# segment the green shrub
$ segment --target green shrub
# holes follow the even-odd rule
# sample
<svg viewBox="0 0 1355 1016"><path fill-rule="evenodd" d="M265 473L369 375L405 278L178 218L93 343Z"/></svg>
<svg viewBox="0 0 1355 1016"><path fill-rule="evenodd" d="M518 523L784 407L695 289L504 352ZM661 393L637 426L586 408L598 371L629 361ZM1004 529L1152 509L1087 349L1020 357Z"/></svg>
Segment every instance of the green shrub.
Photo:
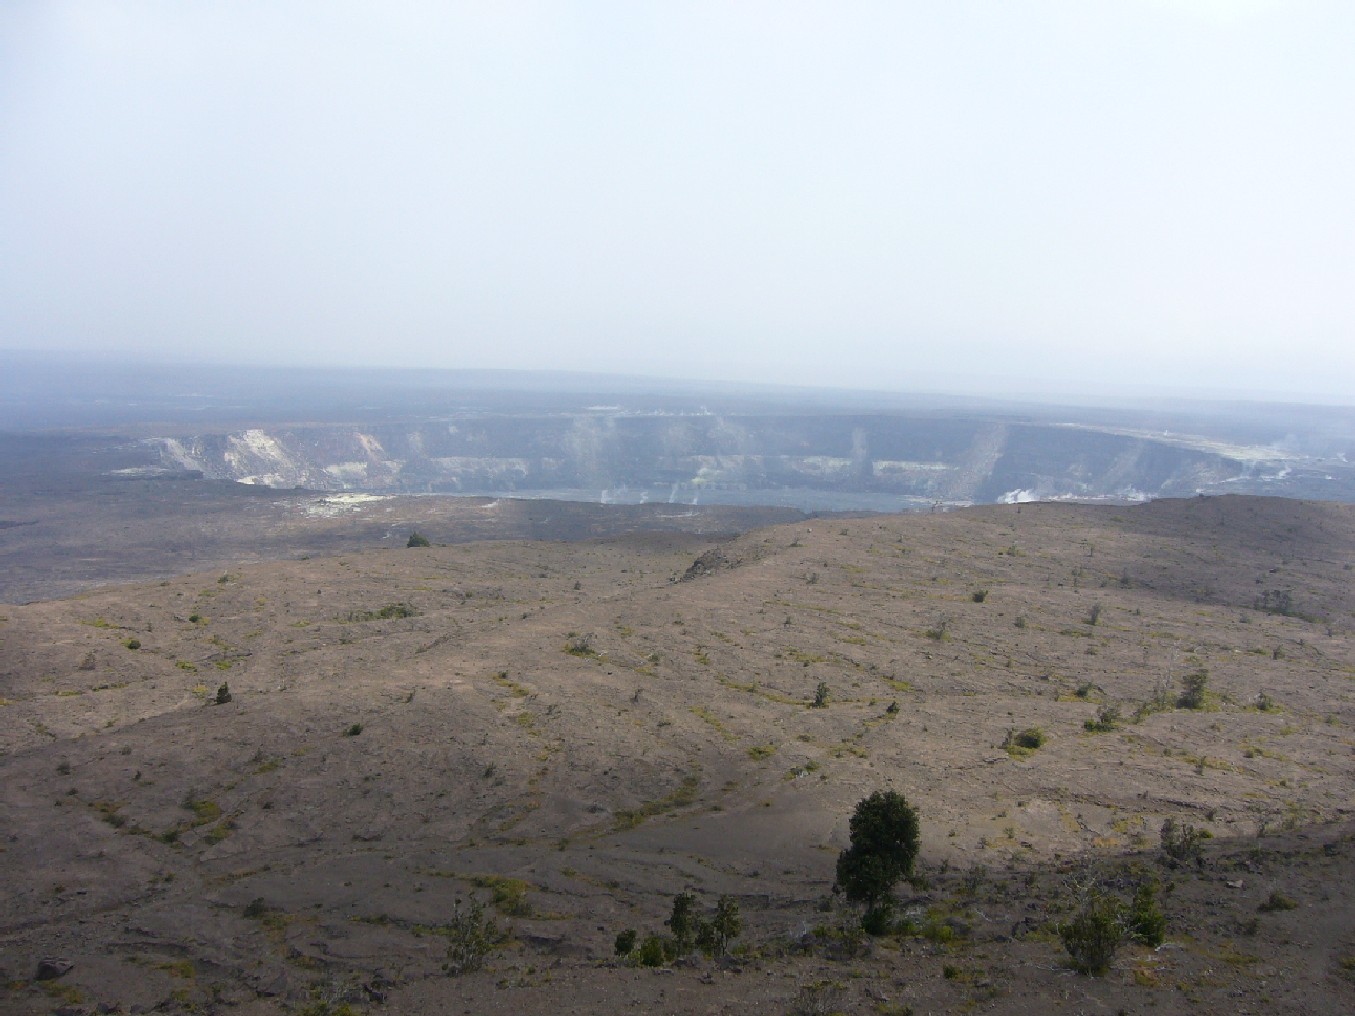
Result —
<svg viewBox="0 0 1355 1016"><path fill-rule="evenodd" d="M1212 837L1208 830L1198 830L1188 823L1179 823L1174 819L1169 817L1163 823L1160 833L1160 844L1165 855L1174 862L1200 861L1203 841Z"/></svg>
<svg viewBox="0 0 1355 1016"><path fill-rule="evenodd" d="M354 723L347 728L344 732L344 736L354 737L360 735L364 729L364 725L361 723Z"/></svg>
<svg viewBox="0 0 1355 1016"><path fill-rule="evenodd" d="M218 689L215 698L215 704L222 705L228 703L233 699L227 682L223 682Z"/></svg>
<svg viewBox="0 0 1355 1016"><path fill-rule="evenodd" d="M892 901L886 900L867 908L862 917L861 922L862 929L866 934L876 937L886 935L894 930Z"/></svg>
<svg viewBox="0 0 1355 1016"><path fill-rule="evenodd" d="M972 601L976 603L984 603L988 595L988 590L984 589L980 589L972 593Z"/></svg>
<svg viewBox="0 0 1355 1016"><path fill-rule="evenodd" d="M845 1012L843 1004L844 990L841 984L826 980L800 986L788 1010L789 1016L829 1016L833 1014Z"/></svg>
<svg viewBox="0 0 1355 1016"><path fill-rule="evenodd" d="M1106 705L1100 709L1096 718L1084 721L1084 730L1095 733L1104 733L1114 731L1119 725L1121 717L1119 708L1114 705Z"/></svg>
<svg viewBox="0 0 1355 1016"><path fill-rule="evenodd" d="M523 879L494 875L475 875L470 879L476 887L489 889L491 893L491 903L498 912L506 916L526 917L531 915L532 908L527 896L530 884Z"/></svg>
<svg viewBox="0 0 1355 1016"><path fill-rule="evenodd" d="M1268 898L1257 907L1260 912L1274 912L1292 910L1298 908L1298 902L1278 891L1272 891Z"/></svg>
<svg viewBox="0 0 1355 1016"><path fill-rule="evenodd" d="M812 942L822 949L824 955L832 959L855 959L868 955L873 948L859 921L837 925L818 925L811 931Z"/></svg>
<svg viewBox="0 0 1355 1016"><path fill-rule="evenodd" d="M406 545L408 548L423 547L430 547L430 542L427 538L414 530L409 537Z"/></svg>
<svg viewBox="0 0 1355 1016"><path fill-rule="evenodd" d="M1149 716L1155 713L1164 712L1171 709L1175 702L1170 683L1164 680L1157 683L1150 698L1138 706L1133 717L1133 723L1141 723Z"/></svg>
<svg viewBox="0 0 1355 1016"><path fill-rule="evenodd" d="M571 631L566 637L565 651L571 655L586 658L595 657L599 655L593 647L593 637L592 633L580 634Z"/></svg>
<svg viewBox="0 0 1355 1016"><path fill-rule="evenodd" d="M626 957L635 950L637 938L637 932L633 929L626 929L617 934L614 941L614 952L617 957Z"/></svg>
<svg viewBox="0 0 1355 1016"><path fill-rule="evenodd" d="M938 944L946 944L952 942L955 936L955 928L949 923L934 916L929 918L921 930L922 937Z"/></svg>
<svg viewBox="0 0 1355 1016"><path fill-rule="evenodd" d="M418 612L410 605L405 603L389 603L376 610L352 611L338 619L348 623L361 623L376 620L400 619L418 616Z"/></svg>
<svg viewBox="0 0 1355 1016"><path fill-rule="evenodd" d="M1027 757L1046 743L1047 737L1039 727L1031 727L1020 731L1009 729L1001 747L1011 756L1019 758Z"/></svg>
<svg viewBox="0 0 1355 1016"><path fill-rule="evenodd" d="M442 965L442 970L450 976L456 976L480 969L487 955L498 939L498 931L493 921L485 915L483 904L473 900L464 910L458 899L454 905L453 913L443 930L448 941L446 962Z"/></svg>
<svg viewBox="0 0 1355 1016"><path fill-rule="evenodd" d="M1205 707L1207 700L1207 687L1208 671L1202 668L1182 678L1183 689L1176 702L1179 708L1194 710L1199 710Z"/></svg>
<svg viewBox="0 0 1355 1016"><path fill-rule="evenodd" d="M641 967L662 967L667 960L665 945L663 939L656 935L647 935L635 952L635 962Z"/></svg>
<svg viewBox="0 0 1355 1016"><path fill-rule="evenodd" d="M135 638L129 638L122 643L127 649L135 651L141 649L141 643L139 639Z"/></svg>
<svg viewBox="0 0 1355 1016"><path fill-rule="evenodd" d="M1128 916L1128 933L1134 940L1151 947L1157 947L1165 940L1166 918L1156 900L1156 885L1152 880L1141 882L1136 889Z"/></svg>
<svg viewBox="0 0 1355 1016"><path fill-rule="evenodd" d="M1087 903L1073 919L1058 926L1058 934L1077 971L1089 975L1100 975L1107 971L1125 935L1121 904L1117 900L1106 896L1096 896Z"/></svg>
<svg viewBox="0 0 1355 1016"><path fill-rule="evenodd" d="M830 690L827 683L822 681L817 684L814 699L812 703L812 707L817 708L823 708L828 705L830 694Z"/></svg>

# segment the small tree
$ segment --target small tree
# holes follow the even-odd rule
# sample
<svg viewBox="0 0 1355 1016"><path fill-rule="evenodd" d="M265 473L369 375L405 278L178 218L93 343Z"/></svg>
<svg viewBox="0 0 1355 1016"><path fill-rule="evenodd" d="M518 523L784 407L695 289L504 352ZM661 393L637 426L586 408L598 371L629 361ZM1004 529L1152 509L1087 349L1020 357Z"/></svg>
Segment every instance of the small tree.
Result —
<svg viewBox="0 0 1355 1016"><path fill-rule="evenodd" d="M430 541L424 536L416 531L413 531L409 537L407 543L407 548L424 547L430 547Z"/></svg>
<svg viewBox="0 0 1355 1016"><path fill-rule="evenodd" d="M1206 687L1209 673L1204 669L1200 669L1182 678L1183 689L1177 700L1177 706L1184 709L1198 710L1203 709L1206 704L1207 696Z"/></svg>
<svg viewBox="0 0 1355 1016"><path fill-rule="evenodd" d="M821 681L816 685L815 696L812 705L815 708L823 708L827 706L830 695L830 690L827 683Z"/></svg>
<svg viewBox="0 0 1355 1016"><path fill-rule="evenodd" d="M742 931L742 921L737 901L727 895L720 895L713 919L709 921L701 921L698 931L698 944L708 955L719 956L724 955L730 942L738 937Z"/></svg>
<svg viewBox="0 0 1355 1016"><path fill-rule="evenodd" d="M1156 883L1151 880L1145 880L1137 886L1130 908L1128 918L1128 932L1131 937L1145 945L1152 947L1160 946L1165 938L1166 918L1156 900Z"/></svg>
<svg viewBox="0 0 1355 1016"><path fill-rule="evenodd" d="M838 856L836 872L838 884L849 900L865 904L869 910L888 909L892 905L891 894L897 882L911 873L919 848L919 822L917 813L900 793L893 791L877 791L858 803L850 821L851 845Z"/></svg>
<svg viewBox="0 0 1355 1016"><path fill-rule="evenodd" d="M667 923L672 933L679 953L683 954L689 951L695 939L698 928L698 920L695 912L696 898L692 893L683 892L674 897L672 912Z"/></svg>
<svg viewBox="0 0 1355 1016"><path fill-rule="evenodd" d="M1059 925L1058 933L1078 972L1090 975L1100 975L1107 971L1125 936L1125 930L1122 907L1119 901L1113 897L1098 894L1091 898L1071 921Z"/></svg>

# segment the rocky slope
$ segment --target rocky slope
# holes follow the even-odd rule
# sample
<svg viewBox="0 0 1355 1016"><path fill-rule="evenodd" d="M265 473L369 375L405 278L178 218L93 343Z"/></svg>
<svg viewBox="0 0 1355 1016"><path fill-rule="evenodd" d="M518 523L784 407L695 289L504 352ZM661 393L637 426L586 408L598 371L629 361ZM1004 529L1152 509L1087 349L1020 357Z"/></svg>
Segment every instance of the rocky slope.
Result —
<svg viewBox="0 0 1355 1016"><path fill-rule="evenodd" d="M1275 1012L1343 1011L1355 1003L1351 824L1355 510L1337 505L1229 496L1115 508L1023 504L943 514L800 521L713 543L694 534L643 534L573 544L522 542L370 550L195 574L4 610L0 628L0 821L0 962L7 1012L118 1005L260 1013L370 1011L564 1011L781 1012L821 1004L846 1010L1202 1007ZM902 892L906 928L864 947L842 936L855 918L829 892L853 802L882 786L902 790L923 816L923 880ZM1087 877L1119 893L1155 878L1169 925L1165 947L1124 946L1107 978L1072 976L1054 930ZM720 893L737 899L747 924L735 962L695 961L661 974L611 960L618 930L662 932L672 895L690 887L708 907ZM482 898L511 932L479 974L447 978L445 924L459 899ZM1199 862L1167 863L1157 843L1166 818L1212 833ZM1035 751L1007 750L1009 732L1037 728L1045 740ZM1202 708L1184 707L1185 678L1205 674ZM44 956L74 964L57 978L35 979Z"/></svg>

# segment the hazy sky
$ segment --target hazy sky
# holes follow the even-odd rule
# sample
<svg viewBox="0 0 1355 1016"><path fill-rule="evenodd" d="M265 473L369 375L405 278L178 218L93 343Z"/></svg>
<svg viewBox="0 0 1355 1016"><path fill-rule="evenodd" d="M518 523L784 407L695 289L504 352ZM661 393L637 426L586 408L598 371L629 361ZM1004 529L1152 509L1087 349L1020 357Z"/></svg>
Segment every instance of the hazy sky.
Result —
<svg viewBox="0 0 1355 1016"><path fill-rule="evenodd" d="M1192 388L1355 400L1355 4L1349 0L927 0L923 2L380 2L4 0L0 7L0 348L80 349L233 361L573 369L894 389Z"/></svg>

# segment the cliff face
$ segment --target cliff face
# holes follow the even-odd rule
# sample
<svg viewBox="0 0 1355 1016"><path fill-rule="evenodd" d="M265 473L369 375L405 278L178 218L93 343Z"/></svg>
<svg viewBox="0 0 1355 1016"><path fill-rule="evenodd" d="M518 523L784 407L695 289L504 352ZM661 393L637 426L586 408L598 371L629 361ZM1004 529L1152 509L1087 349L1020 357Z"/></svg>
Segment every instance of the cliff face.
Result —
<svg viewBox="0 0 1355 1016"><path fill-rule="evenodd" d="M787 489L958 503L1061 497L1116 497L1130 499L1191 494L1265 474L1267 463L1246 463L1223 452L1091 428L959 418L933 419L883 415L642 415L562 413L543 416L478 416L366 426L306 425L150 439L164 465L200 470L208 477L285 487L376 492L577 492L623 500L654 499L682 501Z"/></svg>

